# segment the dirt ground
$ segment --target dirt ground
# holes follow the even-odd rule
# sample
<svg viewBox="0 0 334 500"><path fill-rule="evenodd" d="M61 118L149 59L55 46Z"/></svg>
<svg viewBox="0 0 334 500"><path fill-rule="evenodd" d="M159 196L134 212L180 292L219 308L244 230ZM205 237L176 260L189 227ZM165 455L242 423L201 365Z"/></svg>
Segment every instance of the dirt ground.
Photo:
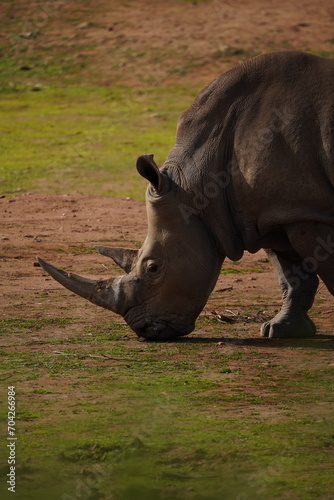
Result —
<svg viewBox="0 0 334 500"><path fill-rule="evenodd" d="M38 69L52 61L75 70L66 77L47 74L46 80L64 86L68 84L128 85L138 89L157 86L202 87L223 71L258 53L284 49L312 50L317 54L329 56L334 54L334 8L332 0L292 2L288 0L226 0L200 1L106 0L15 1L1 1L0 26L0 56L4 43L10 42L13 58L29 86L41 83L42 71L33 73L33 58ZM121 272L112 261L96 252L95 245L106 245L139 248L147 235L146 204L134 200L72 193L56 194L31 193L0 196L0 259L1 293L0 320L1 348L10 361L26 356L29 360L40 355L50 358L83 359L89 369L104 367L103 349L120 344L139 353L138 362L146 361L144 349L153 345L138 339L119 316L93 305L65 289L45 273L35 260L38 256L60 268L93 278L115 277ZM224 397L206 410L223 416L248 418L255 404L257 415L276 424L286 410L276 404L274 391L292 415L291 420L308 416L331 420L333 413L332 394L332 378L334 338L334 300L321 282L311 315L318 328L318 335L313 339L291 341L264 339L259 336L260 325L280 311L281 298L276 276L263 250L253 255L246 253L240 263L226 261L216 286L199 318L194 332L177 342L198 346L198 353L192 352L192 364L207 362L209 367L204 376L220 381ZM35 366L27 364L27 372L20 374L20 403L23 409L39 407L41 394L51 388L52 411L42 407L42 426L61 422L62 405L68 410L71 420L75 421L77 408L71 409L73 393L76 402L85 401L90 395L71 387L72 381L81 384L81 379L67 369L60 378L52 378L46 365ZM293 400L285 383L295 379L300 382L304 370L318 374L323 370L325 383L311 386L309 403L306 398L308 387ZM121 341L105 337L92 354L88 335L94 336L101 324L110 326L110 338L116 323L122 333ZM162 343L154 356L184 360L190 350L173 354L174 343ZM7 384L15 371L15 364L5 364L0 377ZM227 372L217 372L219 354L228 354ZM246 394L245 400L228 401L228 395L236 395L241 386ZM20 420L22 434L32 426L28 416L28 421ZM15 327L21 320L31 320L31 327ZM263 403L252 403L248 396L263 396ZM107 359L121 366L124 361L118 355ZM293 493L282 498L316 498L297 496ZM323 498L333 498L331 487ZM110 402L106 395L104 409ZM265 375L273 386L266 385ZM60 391L52 393L58 383ZM274 375L267 373L272 366Z"/></svg>
<svg viewBox="0 0 334 500"><path fill-rule="evenodd" d="M101 325L110 324L110 335L115 329L115 323L124 324L123 319L108 311L97 307L61 287L39 267L35 267L35 257L40 256L59 267L74 271L88 277L116 276L119 272L113 262L93 251L96 244L105 244L138 247L146 235L145 203L127 199L117 199L73 193L69 195L44 195L30 194L0 199L0 220L1 234L0 269L2 285L0 326L2 320L31 320L34 326L41 320L43 327L26 330L19 327L1 336L1 350L18 364L22 356L32 360L44 356L50 361L60 357L76 360L79 355L87 370L95 368L106 377L118 377L117 366L125 364L120 355L104 358L104 349L119 348L120 341L105 340L96 352L87 340L87 330L94 336ZM263 251L254 255L246 254L239 264L227 261L224 268L229 274L222 274L192 334L178 341L198 348L198 353L192 353L192 363L200 368L206 363L213 368L206 371L207 379L218 380L225 398L231 398L231 403L215 399L214 406L210 403L206 411L213 415L222 414L225 419L246 418L253 412L261 419L274 423L281 422L287 410L298 418L332 419L331 387L328 373L334 366L333 301L322 285L319 290L313 314L319 332L316 338L304 341L272 340L259 338L260 323L275 314L280 306L280 296L275 275ZM32 365L29 376L20 374L19 394L21 405L25 394L30 408L41 408L41 395L35 391L52 392L47 401L52 402L52 412L47 406L37 422L42 428L55 425L54 420L65 416L74 421L82 415L76 405L87 404L88 392L83 386L79 391L77 385L88 383L79 377L77 371L60 368L62 377L54 379L46 368L36 368L37 379L34 378ZM302 391L298 401L291 400L288 390L280 400L287 401L284 407L265 400L277 396L275 387L299 377L305 368L309 373L323 370L327 373L324 386L319 388L319 394L324 394L324 401L301 404L299 400L308 394ZM122 343L127 351L137 352L136 359L142 363L146 360L147 341L140 341L129 328L122 327ZM157 345L156 358L166 359L175 347L170 342ZM257 379L268 372L275 373L275 382L272 388ZM218 358L229 358L227 374L217 374ZM181 363L190 359L188 354L182 349L172 357ZM234 403L233 398L240 393L240 383L247 396L245 400ZM14 365L0 374L7 383L15 369ZM33 422L20 421L20 430L29 429ZM68 327L59 327L62 318L71 320ZM263 398L263 404L249 402L249 398ZM106 372L106 358L110 366L111 372ZM109 416L111 401L104 412ZM101 397L95 394L93 400L99 400L100 409ZM38 483L29 481L29 489ZM286 495L279 498L303 498ZM244 498L270 498L270 496L248 497ZM229 377L227 382L221 382L222 377ZM78 470L88 466L78 464ZM111 399L115 405L114 389ZM125 496L108 498L136 498ZM46 498L42 495L28 498ZM68 414L61 413L64 406ZM333 498L330 494L321 498ZM68 491L75 490L72 484Z"/></svg>
<svg viewBox="0 0 334 500"><path fill-rule="evenodd" d="M68 195L45 195L29 194L0 199L1 240L0 269L2 280L2 309L0 319L12 318L33 319L31 318L74 317L91 322L100 317L109 317L114 321L124 322L120 317L90 304L63 288L37 266L36 255L62 268L95 278L115 276L121 273L113 262L95 251L95 246L101 244L139 248L146 235L147 229L145 204L131 199L116 199L108 197L90 196L75 193ZM247 253L238 264L226 260L223 267L226 273L220 275L216 286L201 316L213 318L222 313L221 334L224 337L224 325L235 322L247 326L247 336L257 337L260 323L272 316L279 310L281 301L277 278L263 250L253 255ZM314 313L321 334L332 334L334 322L331 318L334 302L322 283L318 290ZM196 328L195 336L207 335L205 329ZM129 338L136 339L135 334L129 329Z"/></svg>
<svg viewBox="0 0 334 500"><path fill-rule="evenodd" d="M64 85L73 72L81 75L80 82L93 82L107 86L118 84L133 86L182 85L203 86L221 73L243 60L260 53L283 49L312 50L319 54L333 54L333 31L334 9L332 0L291 2L287 0L223 0L201 1L173 0L163 1L145 0L81 2L77 0L67 0L39 2L35 1L28 3L21 0L15 2L5 1L0 16L0 45L9 43L26 74L33 83L34 77L27 71L53 63L68 67L69 74L63 74Z"/></svg>
<svg viewBox="0 0 334 500"><path fill-rule="evenodd" d="M32 332L27 339L20 328L10 335L2 336L2 348L9 352L47 354L54 351L48 340L61 340L61 350L73 347L65 329L55 326L62 318L71 320L71 332L76 331L79 335L86 325L125 323L122 318L108 311L93 305L65 289L45 273L40 267L36 267L36 256L41 257L59 267L92 278L116 277L121 272L113 262L95 251L95 245L101 244L139 248L145 237L147 229L145 204L129 199L118 199L74 193L70 195L36 195L30 194L0 199L1 250L0 254L1 292L1 313L0 320L49 321L41 331ZM207 343L213 346L203 354L209 363L215 349L223 354L251 350L255 361L260 354L263 364L276 362L283 366L316 370L333 366L334 326L334 304L331 296L321 283L311 315L318 326L318 334L314 340L307 340L297 358L293 341L270 341L259 336L260 324L279 312L281 301L277 278L263 250L253 255L247 253L238 264L225 260L224 268L227 274L221 274L215 288L198 320L196 330L190 336L193 342ZM124 337L130 349L140 347L140 341L129 327ZM243 384L252 384L253 377L252 368L243 365ZM230 361L229 365L232 370L240 368L240 359ZM265 393L266 389L260 386L251 390L260 395ZM273 410L266 406L262 409L265 414ZM317 356L309 356L308 350L313 349ZM169 347L161 345L161 355ZM234 410L237 417L245 409ZM94 364L100 364L101 360L95 359ZM44 381L43 388L48 387L48 382Z"/></svg>
<svg viewBox="0 0 334 500"><path fill-rule="evenodd" d="M108 2L100 0L93 7L91 2L70 2L44 3L42 8L40 2L6 2L3 10L9 22L18 22L17 30L21 32L20 50L24 53L49 49L49 59L55 50L66 49L69 57L87 60L87 75L95 73L98 83L138 85L145 81L156 84L205 83L240 60L261 52L286 48L301 49L315 49L316 53L332 51L333 47L333 34L334 8L331 0L316 2L305 0L301 2L256 0L244 1L182 2L178 1L156 2L145 0L122 2ZM1 228L0 265L2 280L2 318L48 316L59 313L59 308L66 314L91 315L108 314L93 307L83 309L82 300L62 289L35 265L35 257L39 255L59 266L92 276L105 276L119 272L111 262L93 252L94 245L106 240L112 244L139 247L146 234L146 217L144 204L136 201L69 194L47 196L31 194L0 199ZM204 313L209 315L212 308L239 307L238 314L246 305L254 309L256 314L264 308L268 316L279 308L280 296L273 271L265 259L264 252L245 256L237 268L245 273L222 275ZM334 324L329 320L332 309L332 302L323 286L317 296L317 322L324 333L330 333ZM246 272L252 267L260 268L261 272ZM254 324L252 330L256 335L259 325Z"/></svg>

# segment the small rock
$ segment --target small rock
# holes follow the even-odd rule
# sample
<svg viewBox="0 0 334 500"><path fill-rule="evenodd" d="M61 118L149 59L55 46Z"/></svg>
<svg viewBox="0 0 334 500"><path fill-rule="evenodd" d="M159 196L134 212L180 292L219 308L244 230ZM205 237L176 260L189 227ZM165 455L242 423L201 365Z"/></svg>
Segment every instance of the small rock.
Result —
<svg viewBox="0 0 334 500"><path fill-rule="evenodd" d="M220 45L219 47L219 51L223 52L224 54L227 50L228 52L229 46L230 45L227 45L223 44L225 45Z"/></svg>
<svg viewBox="0 0 334 500"><path fill-rule="evenodd" d="M91 24L88 22L83 22L78 25L77 26L78 29L85 29L89 28Z"/></svg>
<svg viewBox="0 0 334 500"><path fill-rule="evenodd" d="M38 33L38 31L32 31L28 32L22 33L20 35L21 38L29 39L34 38L36 38L36 37Z"/></svg>

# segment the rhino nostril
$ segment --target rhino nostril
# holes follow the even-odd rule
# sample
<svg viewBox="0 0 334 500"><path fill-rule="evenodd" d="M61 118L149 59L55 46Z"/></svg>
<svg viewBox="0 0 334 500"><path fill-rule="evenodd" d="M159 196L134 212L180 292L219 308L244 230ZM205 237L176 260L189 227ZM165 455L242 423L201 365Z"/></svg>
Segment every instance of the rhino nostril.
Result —
<svg viewBox="0 0 334 500"><path fill-rule="evenodd" d="M195 327L187 328L183 330L179 329L174 329L171 324L163 321L152 321L151 323L147 323L141 327L133 328L136 332L138 336L154 341L161 341L173 339L179 336L189 334Z"/></svg>
<svg viewBox="0 0 334 500"><path fill-rule="evenodd" d="M157 337L158 337L162 330L163 330L166 328L166 324L162 323L158 322L160 323L154 323L150 326L146 327L145 332L145 337L149 339L153 339Z"/></svg>

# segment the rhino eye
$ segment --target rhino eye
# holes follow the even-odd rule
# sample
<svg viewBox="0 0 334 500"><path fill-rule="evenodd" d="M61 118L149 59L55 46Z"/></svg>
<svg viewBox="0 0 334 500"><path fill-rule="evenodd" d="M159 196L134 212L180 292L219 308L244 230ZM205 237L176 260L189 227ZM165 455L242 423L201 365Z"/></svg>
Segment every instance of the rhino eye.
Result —
<svg viewBox="0 0 334 500"><path fill-rule="evenodd" d="M155 273L158 269L158 265L156 263L152 262L150 263L149 263L147 267L147 271L150 273Z"/></svg>

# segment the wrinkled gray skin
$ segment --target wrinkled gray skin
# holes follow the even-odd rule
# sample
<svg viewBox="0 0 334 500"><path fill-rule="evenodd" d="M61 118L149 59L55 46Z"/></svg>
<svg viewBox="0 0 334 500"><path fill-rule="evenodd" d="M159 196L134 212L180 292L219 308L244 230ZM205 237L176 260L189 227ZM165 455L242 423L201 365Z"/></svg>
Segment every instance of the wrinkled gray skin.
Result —
<svg viewBox="0 0 334 500"><path fill-rule="evenodd" d="M262 326L261 333L267 337L306 337L314 335L315 327L307 313L313 302L320 275L330 292L334 295L334 177L333 154L334 126L334 61L294 51L284 51L257 57L220 76L199 94L192 106L181 115L177 130L176 142L161 170L154 164L153 155L140 156L137 163L138 172L150 182L147 192L148 235L140 251L98 247L101 253L113 258L127 273L114 280L93 281L63 272L40 260L45 270L66 287L94 303L120 314L138 335L153 340L165 340L190 333L215 284L225 257L236 261L242 257L244 250L255 252L262 248L266 249L276 268L283 294L283 309L270 321Z"/></svg>

